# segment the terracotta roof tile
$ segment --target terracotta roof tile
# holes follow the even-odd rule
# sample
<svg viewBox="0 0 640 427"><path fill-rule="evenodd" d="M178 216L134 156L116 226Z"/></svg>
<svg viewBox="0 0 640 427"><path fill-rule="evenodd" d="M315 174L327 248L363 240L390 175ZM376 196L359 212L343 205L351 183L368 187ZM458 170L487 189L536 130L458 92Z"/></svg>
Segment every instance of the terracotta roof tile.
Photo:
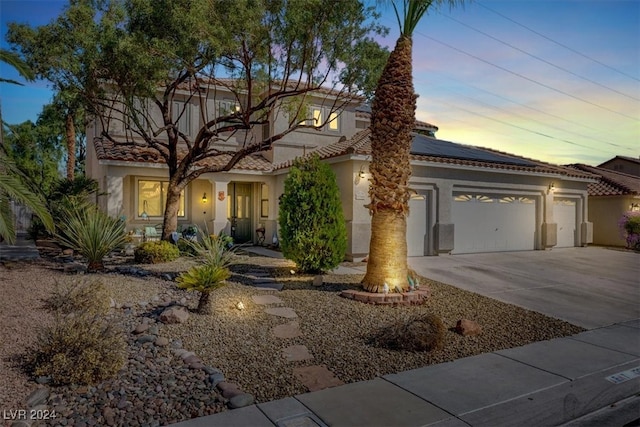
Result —
<svg viewBox="0 0 640 427"><path fill-rule="evenodd" d="M574 164L568 166L570 167L599 176L598 182L589 184L588 189L589 196L603 196L626 195L640 195L640 178L635 176L622 173L603 168L591 166L583 164Z"/></svg>
<svg viewBox="0 0 640 427"><path fill-rule="evenodd" d="M98 160L120 161L124 162L164 164L164 160L157 151L146 146L135 145L131 143L115 143L112 141L100 138L93 139ZM272 170L272 163L259 154L254 154L244 158L233 168L236 170L246 170L267 172ZM198 165L217 166L224 166L231 156L231 154L225 154L218 156L209 158L198 162ZM181 149L178 155L181 159L186 153L186 149Z"/></svg>

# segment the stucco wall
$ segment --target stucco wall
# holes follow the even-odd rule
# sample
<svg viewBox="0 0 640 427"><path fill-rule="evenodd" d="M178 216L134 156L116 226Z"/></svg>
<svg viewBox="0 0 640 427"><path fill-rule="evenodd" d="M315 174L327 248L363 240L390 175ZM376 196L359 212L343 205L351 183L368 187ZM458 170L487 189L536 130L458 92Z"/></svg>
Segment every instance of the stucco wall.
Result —
<svg viewBox="0 0 640 427"><path fill-rule="evenodd" d="M589 197L589 221L593 223L593 243L597 245L622 247L626 246L626 242L621 236L618 227L618 222L624 213L628 211L629 207L633 200L632 196L603 196L599 197Z"/></svg>

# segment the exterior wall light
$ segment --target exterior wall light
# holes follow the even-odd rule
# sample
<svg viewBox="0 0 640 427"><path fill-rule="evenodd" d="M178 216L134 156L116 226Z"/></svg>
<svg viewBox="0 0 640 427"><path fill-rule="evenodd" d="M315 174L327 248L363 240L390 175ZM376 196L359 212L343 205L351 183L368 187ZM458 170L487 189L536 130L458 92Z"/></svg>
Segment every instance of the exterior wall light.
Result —
<svg viewBox="0 0 640 427"><path fill-rule="evenodd" d="M205 192L202 197L202 203L207 203L207 196L206 192Z"/></svg>
<svg viewBox="0 0 640 427"><path fill-rule="evenodd" d="M556 184L552 183L550 184L549 184L547 193L549 194L555 192L555 185Z"/></svg>
<svg viewBox="0 0 640 427"><path fill-rule="evenodd" d="M355 179L355 183L356 185L360 183L360 181L366 177L364 169L364 165L362 166L361 166L359 171Z"/></svg>

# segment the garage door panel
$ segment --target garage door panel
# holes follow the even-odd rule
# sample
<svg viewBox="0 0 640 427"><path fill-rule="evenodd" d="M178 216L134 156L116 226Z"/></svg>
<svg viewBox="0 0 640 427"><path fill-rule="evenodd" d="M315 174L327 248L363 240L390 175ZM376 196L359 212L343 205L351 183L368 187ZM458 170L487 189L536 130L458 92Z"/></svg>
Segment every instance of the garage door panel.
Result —
<svg viewBox="0 0 640 427"><path fill-rule="evenodd" d="M535 203L532 199L517 196L503 197L491 197L487 195L462 194L455 197L452 212L453 221L455 225L454 248L453 253L467 253L530 250L535 249Z"/></svg>
<svg viewBox="0 0 640 427"><path fill-rule="evenodd" d="M575 247L576 241L577 204L575 200L569 199L554 199L554 218L557 225L557 243L556 247Z"/></svg>

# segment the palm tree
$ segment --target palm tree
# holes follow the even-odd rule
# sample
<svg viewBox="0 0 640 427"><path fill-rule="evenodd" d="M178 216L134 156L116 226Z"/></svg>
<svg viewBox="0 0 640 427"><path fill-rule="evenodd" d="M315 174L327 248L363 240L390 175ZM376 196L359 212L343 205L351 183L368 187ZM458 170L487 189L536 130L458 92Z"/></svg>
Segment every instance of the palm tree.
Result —
<svg viewBox="0 0 640 427"><path fill-rule="evenodd" d="M383 292L385 282L391 291L398 289L405 290L409 289L408 280L406 229L406 216L409 210L408 203L410 197L408 184L411 173L411 168L409 156L415 120L416 99L412 79L412 35L418 23L432 5L446 3L452 6L462 0L399 0L391 2L398 21L400 35L387 61L377 85L372 106L371 129L372 159L370 166L371 182L369 193L371 202L368 206L372 215L370 249L366 275L362 282L364 289L370 292ZM399 10L397 2L402 4L402 10Z"/></svg>
<svg viewBox="0 0 640 427"><path fill-rule="evenodd" d="M53 219L46 209L43 201L29 190L20 179L21 175L8 158L4 150L3 131L4 125L0 110L0 241L5 240L11 244L15 242L16 236L11 207L11 200L19 202L31 209L42 221L49 231L53 231ZM30 81L35 77L33 73L17 54L0 48L0 61L8 64L16 69L21 76ZM0 77L0 83L21 84L17 81Z"/></svg>

